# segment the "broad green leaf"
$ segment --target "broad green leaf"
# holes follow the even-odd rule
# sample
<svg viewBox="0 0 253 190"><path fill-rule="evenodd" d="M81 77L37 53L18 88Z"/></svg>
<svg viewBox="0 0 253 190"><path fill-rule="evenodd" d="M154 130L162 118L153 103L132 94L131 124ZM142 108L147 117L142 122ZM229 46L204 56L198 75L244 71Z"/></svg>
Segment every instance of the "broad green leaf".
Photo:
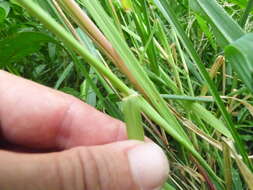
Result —
<svg viewBox="0 0 253 190"><path fill-rule="evenodd" d="M253 92L253 43L253 33L251 33L246 35L235 41L226 47L225 50L226 57L228 58L234 69L238 74L240 77L244 82L249 89Z"/></svg>
<svg viewBox="0 0 253 190"><path fill-rule="evenodd" d="M196 6L195 8L201 9L201 12L205 14L205 15L212 24L215 32L214 33L219 40L221 45L226 48L226 55L235 70L246 85L253 93L253 85L252 64L253 60L252 53L252 35L250 34L246 35L242 29L225 11L215 0L211 0L207 1L203 0L192 0Z"/></svg>
<svg viewBox="0 0 253 190"><path fill-rule="evenodd" d="M217 29L216 35L217 38L222 39L222 45L227 45L235 40L236 40L246 33L241 29L241 28L225 11L216 1L217 0L207 0L209 1L203 0L192 0L190 1L194 1L195 7L195 8L198 7L198 11L205 15L205 16L210 22L214 28L216 31ZM217 35L219 35L221 36L217 36Z"/></svg>
<svg viewBox="0 0 253 190"><path fill-rule="evenodd" d="M39 50L45 42L46 43L51 42L56 43L56 41L51 37L43 33L35 32L23 32L11 37L10 37L1 41L0 42L0 67L2 67L6 64L11 63L17 61L26 56Z"/></svg>

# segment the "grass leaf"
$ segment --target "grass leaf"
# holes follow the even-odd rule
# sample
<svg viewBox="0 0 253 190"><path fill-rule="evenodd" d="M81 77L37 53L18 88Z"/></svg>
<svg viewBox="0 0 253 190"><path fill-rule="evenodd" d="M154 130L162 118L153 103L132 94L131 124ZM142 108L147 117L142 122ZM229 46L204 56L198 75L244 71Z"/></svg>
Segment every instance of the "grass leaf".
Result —
<svg viewBox="0 0 253 190"><path fill-rule="evenodd" d="M125 119L126 127L127 125L127 130L128 138L130 139L144 141L144 132L141 115L141 109L139 105L138 101L140 101L140 96L138 95L132 95L123 99L123 111Z"/></svg>
<svg viewBox="0 0 253 190"><path fill-rule="evenodd" d="M252 55L253 47L253 33L248 33L250 34L247 34L230 44L225 48L225 52L226 56L232 65L235 70L246 85L251 91L253 94L253 53Z"/></svg>

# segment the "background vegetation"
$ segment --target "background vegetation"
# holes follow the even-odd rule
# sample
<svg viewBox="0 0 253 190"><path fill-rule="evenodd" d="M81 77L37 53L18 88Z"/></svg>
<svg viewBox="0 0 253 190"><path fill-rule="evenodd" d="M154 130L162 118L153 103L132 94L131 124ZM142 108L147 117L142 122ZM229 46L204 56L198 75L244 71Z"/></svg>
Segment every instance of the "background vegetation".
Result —
<svg viewBox="0 0 253 190"><path fill-rule="evenodd" d="M15 74L73 95L102 111L112 116L127 122L129 138L143 139L142 125L145 129L145 134L163 147L171 164L171 172L164 189L195 189L233 189L237 190L253 188L252 161L253 135L253 43L252 0L182 0L178 1L174 0L76 0L0 0L0 68Z"/></svg>

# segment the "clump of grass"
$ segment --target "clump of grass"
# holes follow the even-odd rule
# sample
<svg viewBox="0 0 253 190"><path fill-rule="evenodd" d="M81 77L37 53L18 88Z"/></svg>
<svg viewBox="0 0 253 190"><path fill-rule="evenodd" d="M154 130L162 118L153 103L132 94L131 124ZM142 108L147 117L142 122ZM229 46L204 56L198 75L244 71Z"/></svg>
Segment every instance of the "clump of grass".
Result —
<svg viewBox="0 0 253 190"><path fill-rule="evenodd" d="M144 140L144 128L147 135L163 147L171 163L171 173L164 189L243 189L251 185L252 171L252 163L249 156L252 144L251 132L253 111L252 98L253 79L252 34L247 34L238 23L239 19L242 26L251 21L251 0L247 4L244 10L233 4L227 12L221 5L227 1L220 1L220 5L214 0L207 1L203 0L182 1L174 1L156 0L152 1L138 0L100 0L47 0L43 1L19 0L17 4L9 4L14 8L25 11L18 6L22 5L31 15L36 17L38 21L27 15L26 20L36 22L39 27L33 30L43 32L47 30L37 23L41 23L53 34L45 42L49 43L48 47L42 46L39 53L34 50L34 55L45 62L45 54L49 54L49 62L56 63L32 68L36 71L34 79L39 81L41 75L43 79L43 72L52 76L51 80L42 82L69 93L75 95L94 106L113 116L126 121L128 129L129 138ZM9 63L3 67L12 72L23 74L26 67ZM231 18L228 13L239 12L244 13L242 17ZM31 57L26 59L27 53L21 53L20 61L29 61ZM11 38L4 42L11 43Z"/></svg>

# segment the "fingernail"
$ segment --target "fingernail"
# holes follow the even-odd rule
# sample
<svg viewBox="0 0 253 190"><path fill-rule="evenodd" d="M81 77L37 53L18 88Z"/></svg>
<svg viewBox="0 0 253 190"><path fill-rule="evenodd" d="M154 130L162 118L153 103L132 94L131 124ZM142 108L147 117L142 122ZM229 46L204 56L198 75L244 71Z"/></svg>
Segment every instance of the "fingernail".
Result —
<svg viewBox="0 0 253 190"><path fill-rule="evenodd" d="M139 186L141 190L158 190L162 185L165 181L168 175L169 171L169 166L168 161L166 157L161 148L157 145L153 143L144 143L140 145L139 145L128 151L128 157L130 165L130 168L132 172L133 178L135 182Z"/></svg>

